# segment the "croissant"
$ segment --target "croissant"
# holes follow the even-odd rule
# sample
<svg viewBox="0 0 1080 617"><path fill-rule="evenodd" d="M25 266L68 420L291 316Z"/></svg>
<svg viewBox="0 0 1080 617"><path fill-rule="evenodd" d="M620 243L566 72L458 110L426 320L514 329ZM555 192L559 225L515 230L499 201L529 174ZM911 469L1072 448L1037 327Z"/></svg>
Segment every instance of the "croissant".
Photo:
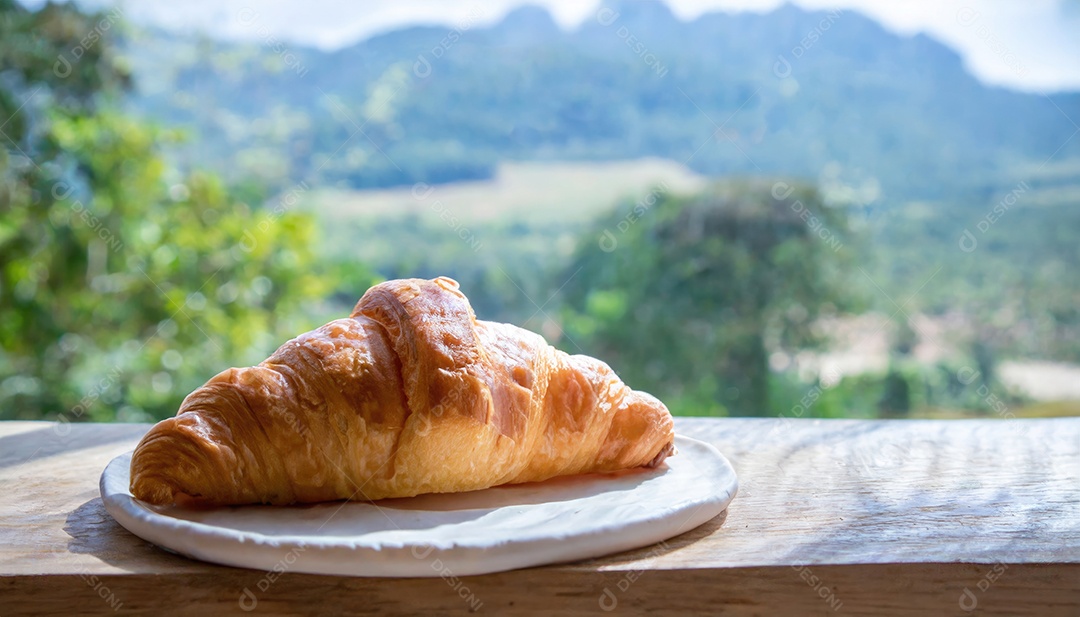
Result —
<svg viewBox="0 0 1080 617"><path fill-rule="evenodd" d="M511 325L477 320L467 299L453 279L395 279L370 288L347 319L338 319L287 342L259 366L227 369L185 398L176 416L155 424L138 445L131 459L131 493L142 501L162 505L192 499L215 505L308 503L335 500L367 500L482 489L502 484L540 481L557 476L657 466L673 451L673 421L665 405L651 395L628 388L605 363L584 355L569 355L548 345L541 336Z"/></svg>

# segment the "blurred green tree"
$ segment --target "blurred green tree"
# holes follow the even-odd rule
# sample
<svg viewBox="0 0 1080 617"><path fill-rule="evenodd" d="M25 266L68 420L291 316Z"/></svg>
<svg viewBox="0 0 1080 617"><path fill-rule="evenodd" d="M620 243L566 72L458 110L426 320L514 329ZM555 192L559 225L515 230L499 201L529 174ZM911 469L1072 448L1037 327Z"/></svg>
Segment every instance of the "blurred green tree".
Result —
<svg viewBox="0 0 1080 617"><path fill-rule="evenodd" d="M300 307L323 297L330 289L311 248L315 226L310 216L291 210L300 186L268 200L258 187L247 187L240 201L212 174L171 169L160 153L162 145L180 138L112 111L129 78L111 46L121 25L119 13L83 14L70 5L52 5L32 11L8 0L0 2L0 185L0 419L30 418L147 420L173 414L184 395L223 367L260 360L286 337L315 325L311 317L298 316Z"/></svg>
<svg viewBox="0 0 1080 617"><path fill-rule="evenodd" d="M852 239L843 208L824 206L813 188L748 181L717 185L696 197L673 196L658 188L634 204L618 209L585 239L570 270L564 273L567 311L565 322L567 336L586 351L608 360L633 387L646 389L664 398L677 414L777 415L769 406L770 354L796 350L816 343L813 323L819 316L850 307L857 299L846 282L852 265Z"/></svg>

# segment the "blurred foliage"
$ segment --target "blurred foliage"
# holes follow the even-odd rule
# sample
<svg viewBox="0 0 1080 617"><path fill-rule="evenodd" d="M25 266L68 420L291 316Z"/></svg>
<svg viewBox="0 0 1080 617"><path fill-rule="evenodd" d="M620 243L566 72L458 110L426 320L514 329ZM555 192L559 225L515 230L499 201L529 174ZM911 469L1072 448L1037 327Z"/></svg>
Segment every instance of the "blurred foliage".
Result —
<svg viewBox="0 0 1080 617"><path fill-rule="evenodd" d="M316 228L312 216L290 211L284 202L268 201L260 188L248 186L231 193L214 174L195 171L181 175L161 156L162 146L180 137L115 112L115 101L128 76L110 51L119 25L111 14L84 15L66 5L47 5L35 12L6 1L0 3L0 97L4 118L0 167L0 418L143 420L172 415L185 394L228 365L257 362L286 338L316 324L299 311L330 292L326 266L317 263L311 248Z"/></svg>
<svg viewBox="0 0 1080 617"><path fill-rule="evenodd" d="M738 183L719 184L701 195L683 197L654 192L625 208L618 208L594 233L587 236L563 279L576 272L565 287L565 325L568 338L608 362L631 383L663 398L675 410L696 409L734 415L772 415L769 397L769 349L793 351L819 342L810 325L824 312L831 315L856 305L848 284L852 262L851 237L843 210L824 206L815 190L783 183Z"/></svg>
<svg viewBox="0 0 1080 617"><path fill-rule="evenodd" d="M872 249L863 261L865 269L884 290L873 290L873 308L891 315L907 300L906 314L923 313L936 316L962 315L971 323L968 335L982 347L971 352L985 358L1002 356L1044 358L1074 363L1080 362L1080 242L1080 199L1064 190L1080 178L1080 160L1071 168L1036 170L1018 167L1010 175L1027 177L1022 184L1028 188L1012 199L1017 186L991 187L939 201L905 203L892 208L882 208L859 221L861 231L873 238Z"/></svg>
<svg viewBox="0 0 1080 617"><path fill-rule="evenodd" d="M920 416L947 416L946 410L964 410L965 417L985 417L1006 419L1021 416L1030 402L1022 397L1005 393L999 383L984 380L981 376L966 384L970 363L960 358L933 364L926 364L909 360L892 366L885 373L871 372L845 377L834 383L823 383L820 379L808 383L799 379L791 372L772 374L770 378L773 411L772 415L789 418L900 418ZM908 409L897 409L896 390L904 390Z"/></svg>
<svg viewBox="0 0 1080 617"><path fill-rule="evenodd" d="M187 393L227 366L257 363L283 341L347 311L378 278L454 276L481 317L534 328L567 352L585 352L606 360L632 385L658 394L678 414L807 417L907 417L945 409L993 417L1022 416L1025 400L1004 394L995 370L998 358L1034 357L1080 362L1079 140L1066 141L1080 94L1040 96L984 87L968 74L954 53L924 37L896 37L856 13L845 13L784 78L772 66L824 18L789 5L769 14L736 13L681 22L656 3L624 3L615 28L589 22L576 32L561 32L541 9L522 8L491 27L468 28L436 57L426 51L448 35L444 27L408 28L333 53L256 43L234 44L129 28L118 13L84 14L64 4L33 9L0 1L0 418L140 420L171 415ZM473 219L414 188L407 213L345 216L307 198L331 185L354 189L487 178L504 160L600 160L668 156L706 174L796 174L813 184L732 179L690 196L659 189L615 204L560 201L529 218L495 201ZM841 378L800 370L799 356L829 350L820 324L868 309L896 323L885 365ZM947 359L918 360L915 351L926 338L909 316L961 324ZM634 32L666 67L663 75L628 49L619 29ZM427 75L413 64L418 49L431 64ZM593 226L566 212L596 211ZM977 242L972 251L957 242L965 231Z"/></svg>

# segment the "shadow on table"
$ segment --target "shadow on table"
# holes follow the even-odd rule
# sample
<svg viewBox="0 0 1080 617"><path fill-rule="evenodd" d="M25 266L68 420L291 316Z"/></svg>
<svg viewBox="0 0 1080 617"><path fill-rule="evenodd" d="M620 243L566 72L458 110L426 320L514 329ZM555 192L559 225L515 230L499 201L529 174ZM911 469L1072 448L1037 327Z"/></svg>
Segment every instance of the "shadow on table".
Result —
<svg viewBox="0 0 1080 617"><path fill-rule="evenodd" d="M133 572L135 564L145 564L150 561L175 560L175 565L182 565L189 562L189 560L166 551L132 534L118 524L106 510L100 497L96 497L84 503L69 514L62 529L70 536L67 547L70 553L92 554L108 564Z"/></svg>

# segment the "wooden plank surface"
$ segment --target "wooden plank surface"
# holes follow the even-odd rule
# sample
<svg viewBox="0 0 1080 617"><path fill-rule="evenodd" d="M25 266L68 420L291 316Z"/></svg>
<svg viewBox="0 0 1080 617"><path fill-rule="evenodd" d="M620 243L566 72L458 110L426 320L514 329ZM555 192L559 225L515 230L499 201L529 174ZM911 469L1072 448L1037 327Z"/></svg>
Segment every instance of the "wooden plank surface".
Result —
<svg viewBox="0 0 1080 617"><path fill-rule="evenodd" d="M278 574L208 565L166 553L126 532L102 509L96 481L108 460L132 448L149 426L8 422L0 425L0 614L156 614L163 608L182 614L221 612L287 614L306 609L332 613L485 612L532 612L585 614L613 607L618 614L651 611L676 614L702 612L747 615L793 612L871 614L1001 614L1080 615L1080 418L1030 420L890 421L678 418L677 432L713 443L731 460L740 477L740 490L727 513L664 544L584 562L460 579L447 572L435 579L353 579L288 573Z"/></svg>

